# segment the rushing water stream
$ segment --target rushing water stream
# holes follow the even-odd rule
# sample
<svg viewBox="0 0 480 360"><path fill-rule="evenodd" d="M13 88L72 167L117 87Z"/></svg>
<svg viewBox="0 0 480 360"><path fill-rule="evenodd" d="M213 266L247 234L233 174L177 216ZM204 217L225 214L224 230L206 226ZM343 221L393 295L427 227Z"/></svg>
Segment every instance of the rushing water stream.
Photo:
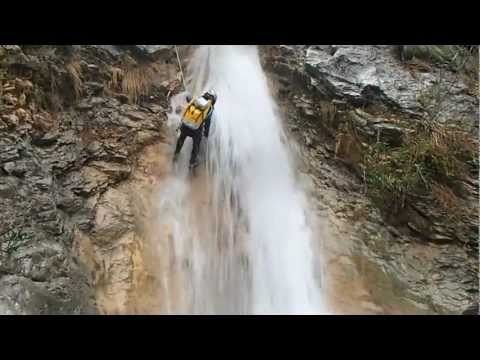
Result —
<svg viewBox="0 0 480 360"><path fill-rule="evenodd" d="M211 88L217 92L218 98L213 118L210 138L202 143L204 158L202 169L196 178L188 179L187 171L192 141L187 140L180 157L176 176L168 179L169 183L158 196L158 237L168 249L168 260L162 266L162 312L192 314L327 314L319 278L315 276L315 261L312 251L312 228L308 223L308 205L296 178L295 166L289 154L289 148L275 104L269 93L266 77L261 68L257 48L253 46L201 46L196 51L189 66L187 81L190 92L196 96ZM169 120L172 128L177 128L180 120L177 108L185 106L185 92L171 99L173 111Z"/></svg>

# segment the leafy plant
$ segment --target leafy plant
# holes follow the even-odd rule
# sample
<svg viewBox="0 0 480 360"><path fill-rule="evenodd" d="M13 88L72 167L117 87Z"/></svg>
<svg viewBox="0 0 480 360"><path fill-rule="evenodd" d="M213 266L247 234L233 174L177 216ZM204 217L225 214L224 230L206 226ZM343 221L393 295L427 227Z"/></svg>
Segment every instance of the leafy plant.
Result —
<svg viewBox="0 0 480 360"><path fill-rule="evenodd" d="M19 230L10 230L0 236L0 251L5 253L10 254L26 243L29 239L28 235Z"/></svg>

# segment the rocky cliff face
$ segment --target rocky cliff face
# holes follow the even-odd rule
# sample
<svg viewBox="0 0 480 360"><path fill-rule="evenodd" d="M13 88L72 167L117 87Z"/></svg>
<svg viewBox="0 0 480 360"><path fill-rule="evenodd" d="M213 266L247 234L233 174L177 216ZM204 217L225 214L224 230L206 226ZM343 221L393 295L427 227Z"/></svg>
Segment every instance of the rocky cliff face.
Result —
<svg viewBox="0 0 480 360"><path fill-rule="evenodd" d="M131 214L123 214L119 208L127 200L120 185L136 175L138 156L147 145L161 143L165 138L164 123L168 106L168 97L179 88L174 53L168 47L152 48L148 46L124 48L97 46L64 47L44 46L1 46L0 52L0 197L0 314L85 314L106 311L101 305L107 302L98 292L112 289L117 278L125 275L125 270L114 258L126 248L133 248L119 261L134 261L136 255L133 242L124 236L132 227ZM111 255L105 263L105 251Z"/></svg>
<svg viewBox="0 0 480 360"><path fill-rule="evenodd" d="M399 50L387 46L271 46L261 47L265 67L288 128L299 147L294 149L301 164L299 178L309 191L320 225L318 246L326 247L328 273L325 284L338 311L345 313L459 313L478 309L478 204L478 162L471 158L468 145L477 148L478 116L478 56L465 56L462 61L449 55L451 50L435 50L435 62L422 56L429 50L422 47L417 58L411 45ZM151 243L155 213L154 196L169 171L173 137L165 127L170 97L181 89L175 54L171 46L132 45L128 46L99 45L95 46L0 46L0 314L93 314L158 313L161 282L158 271L169 267L166 251ZM423 168L412 174L407 164L412 155ZM436 164L441 158L449 158L447 163Z"/></svg>
<svg viewBox="0 0 480 360"><path fill-rule="evenodd" d="M478 141L478 50L471 55L464 53L463 69L454 71L449 64L414 58L406 63L393 46L317 46L270 46L262 48L264 65L272 80L272 88L285 115L288 128L300 145L299 158L303 159L304 178L310 186L319 217L327 219L324 226L329 228L335 240L328 246L331 289L342 311L374 313L460 313L478 300ZM418 154L423 144L429 149L436 147L442 136L419 138L426 124L433 125L429 133L456 133L448 139L461 138L462 144L472 144L472 156L458 160L467 169L451 182L440 183L442 171L434 172L429 162L437 159L430 153L416 159L415 164L421 165L426 185L406 187L402 179L411 176L399 154ZM351 284L366 282L374 285L357 289ZM382 146L380 152L371 160L372 149ZM348 303L348 297L357 299L356 304ZM462 184L459 192L451 183ZM378 164L391 164L388 166L378 169Z"/></svg>

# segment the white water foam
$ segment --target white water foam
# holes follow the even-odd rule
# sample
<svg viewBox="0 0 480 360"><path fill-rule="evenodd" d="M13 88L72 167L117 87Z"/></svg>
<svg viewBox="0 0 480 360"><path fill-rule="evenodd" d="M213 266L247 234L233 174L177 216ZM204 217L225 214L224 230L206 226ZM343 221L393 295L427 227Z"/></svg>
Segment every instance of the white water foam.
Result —
<svg viewBox="0 0 480 360"><path fill-rule="evenodd" d="M318 280L314 276L314 260L312 250L313 233L306 220L307 204L303 193L296 180L294 165L291 161L277 108L269 92L266 77L261 67L258 50L255 46L236 46L201 46L195 52L188 70L189 89L196 97L209 88L217 91L218 99L212 121L211 136L204 145L205 157L205 171L192 181L188 180L186 170L191 148L190 140L186 141L179 163L180 171L176 178L169 180L178 185L168 187L159 196L159 207L163 209L162 224L171 223L173 244L173 257L187 259L187 270L178 266L173 271L188 273L175 288L180 288L182 301L189 305L171 312L205 314L328 314ZM171 100L173 109L185 105L185 94L179 94ZM178 127L179 115L174 112L170 117L171 127ZM166 204L177 209L167 211Z"/></svg>

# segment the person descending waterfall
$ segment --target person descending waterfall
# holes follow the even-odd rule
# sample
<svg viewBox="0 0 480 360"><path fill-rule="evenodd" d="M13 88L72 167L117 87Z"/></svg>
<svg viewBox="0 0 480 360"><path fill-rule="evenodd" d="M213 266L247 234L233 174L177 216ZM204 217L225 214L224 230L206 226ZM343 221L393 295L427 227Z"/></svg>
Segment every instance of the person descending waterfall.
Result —
<svg viewBox="0 0 480 360"><path fill-rule="evenodd" d="M177 141L176 147L173 159L174 163L176 161L185 141L186 137L192 137L193 145L190 160L190 171L194 170L198 164L197 159L200 148L200 144L202 139L202 135L208 138L210 129L211 121L217 97L216 93L212 90L209 90L200 97L192 100L188 95L186 99L188 104L183 114L180 128L180 135Z"/></svg>

